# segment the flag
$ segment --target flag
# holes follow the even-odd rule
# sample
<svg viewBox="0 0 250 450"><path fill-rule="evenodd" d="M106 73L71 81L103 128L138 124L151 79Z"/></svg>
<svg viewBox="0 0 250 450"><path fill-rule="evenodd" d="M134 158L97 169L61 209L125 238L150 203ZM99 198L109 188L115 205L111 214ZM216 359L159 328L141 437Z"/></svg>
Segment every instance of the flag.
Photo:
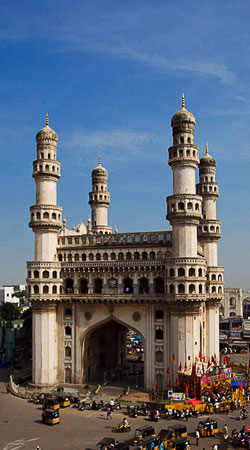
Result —
<svg viewBox="0 0 250 450"><path fill-rule="evenodd" d="M154 389L156 392L157 386L156 379L154 379Z"/></svg>
<svg viewBox="0 0 250 450"><path fill-rule="evenodd" d="M166 372L169 378L170 375L170 372L169 367L168 367Z"/></svg>
<svg viewBox="0 0 250 450"><path fill-rule="evenodd" d="M183 370L182 369L182 363L180 361L179 367L179 371Z"/></svg>
<svg viewBox="0 0 250 450"><path fill-rule="evenodd" d="M243 392L243 386L241 380L239 382L239 386L238 386L240 391Z"/></svg>
<svg viewBox="0 0 250 450"><path fill-rule="evenodd" d="M176 364L176 358L174 352L173 355L173 360Z"/></svg>
<svg viewBox="0 0 250 450"><path fill-rule="evenodd" d="M202 354L200 350L199 355L199 359L202 359Z"/></svg>

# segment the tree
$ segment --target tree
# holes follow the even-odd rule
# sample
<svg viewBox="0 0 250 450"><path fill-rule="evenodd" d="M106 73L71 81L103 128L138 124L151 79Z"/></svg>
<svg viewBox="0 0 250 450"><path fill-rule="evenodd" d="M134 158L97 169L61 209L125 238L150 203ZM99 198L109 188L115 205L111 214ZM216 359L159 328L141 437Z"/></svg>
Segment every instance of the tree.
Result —
<svg viewBox="0 0 250 450"><path fill-rule="evenodd" d="M17 298L19 299L19 304L20 306L24 304L24 301L26 297L26 290L21 290L23 291L17 291L12 294L12 298L16 297Z"/></svg>
<svg viewBox="0 0 250 450"><path fill-rule="evenodd" d="M20 319L21 313L20 307L17 304L13 303L7 302L0 305L0 318L3 320L10 321Z"/></svg>

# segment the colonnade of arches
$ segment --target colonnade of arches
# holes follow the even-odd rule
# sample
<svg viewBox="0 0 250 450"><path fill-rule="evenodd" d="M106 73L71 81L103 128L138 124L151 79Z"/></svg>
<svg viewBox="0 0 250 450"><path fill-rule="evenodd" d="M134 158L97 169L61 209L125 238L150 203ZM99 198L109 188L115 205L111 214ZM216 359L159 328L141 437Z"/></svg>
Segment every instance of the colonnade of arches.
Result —
<svg viewBox="0 0 250 450"><path fill-rule="evenodd" d="M138 281L138 290L139 294L147 294L150 292L149 287L149 279L146 277L141 277ZM131 277L127 277L123 279L123 293L128 294L134 294L134 281ZM154 293L161 294L165 292L164 285L164 279L161 277L156 277L154 280ZM87 278L80 278L78 285L78 290L79 294L89 294L89 284ZM98 294L102 294L104 286L103 280L100 278L95 278L93 281L93 293ZM70 293L74 292L74 280L71 278L66 278L64 281L64 289L65 293Z"/></svg>

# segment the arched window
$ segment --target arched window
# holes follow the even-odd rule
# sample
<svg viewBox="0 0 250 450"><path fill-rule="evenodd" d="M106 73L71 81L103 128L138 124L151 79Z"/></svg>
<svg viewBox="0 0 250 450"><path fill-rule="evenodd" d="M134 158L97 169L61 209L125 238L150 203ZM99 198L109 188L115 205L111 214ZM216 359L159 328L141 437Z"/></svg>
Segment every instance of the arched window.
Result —
<svg viewBox="0 0 250 450"><path fill-rule="evenodd" d="M37 219L40 220L40 212L37 212L36 215Z"/></svg>
<svg viewBox="0 0 250 450"><path fill-rule="evenodd" d="M66 308L65 311L65 318L70 319L72 318L72 310L70 308Z"/></svg>
<svg viewBox="0 0 250 450"><path fill-rule="evenodd" d="M62 261L62 254L59 254L58 256L58 260L61 261Z"/></svg>
<svg viewBox="0 0 250 450"><path fill-rule="evenodd" d="M231 297L230 300L230 305L231 307L235 307L236 305L236 298L235 297Z"/></svg>
<svg viewBox="0 0 250 450"><path fill-rule="evenodd" d="M31 271L28 271L28 278L31 278Z"/></svg>
<svg viewBox="0 0 250 450"><path fill-rule="evenodd" d="M142 260L147 260L147 258L148 256L146 251L143 251L142 254Z"/></svg>
<svg viewBox="0 0 250 450"><path fill-rule="evenodd" d="M163 330L161 329L156 329L155 334L155 339L158 340L162 340L163 338Z"/></svg>
<svg viewBox="0 0 250 450"><path fill-rule="evenodd" d="M49 278L49 271L45 270L44 272L43 270L42 277L45 278Z"/></svg>
<svg viewBox="0 0 250 450"><path fill-rule="evenodd" d="M65 348L65 358L71 358L71 347L67 346Z"/></svg>
<svg viewBox="0 0 250 450"><path fill-rule="evenodd" d="M222 294L222 287L220 285L218 288L218 293L221 294Z"/></svg>
<svg viewBox="0 0 250 450"><path fill-rule="evenodd" d="M200 267L198 270L198 276L201 277L202 277L202 270Z"/></svg>
<svg viewBox="0 0 250 450"><path fill-rule="evenodd" d="M195 205L195 210L198 211L199 211L199 204L197 202Z"/></svg>
<svg viewBox="0 0 250 450"><path fill-rule="evenodd" d="M203 285L199 284L199 293L202 294L202 286Z"/></svg>
<svg viewBox="0 0 250 450"><path fill-rule="evenodd" d="M195 276L195 269L191 267L190 269L189 267L189 276Z"/></svg>
<svg viewBox="0 0 250 450"><path fill-rule="evenodd" d="M39 278L39 273L36 269L34 272L34 278Z"/></svg>
<svg viewBox="0 0 250 450"><path fill-rule="evenodd" d="M65 336L71 337L72 335L72 330L70 326L66 326L65 329Z"/></svg>
<svg viewBox="0 0 250 450"><path fill-rule="evenodd" d="M80 280L79 292L80 294L84 294L88 293L88 281L84 278Z"/></svg>
<svg viewBox="0 0 250 450"><path fill-rule="evenodd" d="M222 281L222 275L220 273L218 276L218 281Z"/></svg>
<svg viewBox="0 0 250 450"><path fill-rule="evenodd" d="M128 277L124 279L124 293L129 294L133 293L133 280L130 278Z"/></svg>
<svg viewBox="0 0 250 450"><path fill-rule="evenodd" d="M72 262L72 254L68 254L68 262Z"/></svg>
<svg viewBox="0 0 250 450"><path fill-rule="evenodd" d="M172 277L176 276L175 275L175 273L174 268L170 268L169 272L169 276Z"/></svg>
<svg viewBox="0 0 250 450"><path fill-rule="evenodd" d="M43 294L48 294L49 293L49 289L48 285L44 285L43 288Z"/></svg>
<svg viewBox="0 0 250 450"><path fill-rule="evenodd" d="M34 285L33 292L34 290L34 294L39 294L39 286L38 285Z"/></svg>
<svg viewBox="0 0 250 450"><path fill-rule="evenodd" d="M75 261L78 262L79 262L79 255L77 252L75 255Z"/></svg>
<svg viewBox="0 0 250 450"><path fill-rule="evenodd" d="M187 208L188 210L192 210L193 208L193 204L190 202L188 202Z"/></svg>
<svg viewBox="0 0 250 450"><path fill-rule="evenodd" d="M185 292L185 286L183 284L179 284L178 287L178 294L184 294Z"/></svg>
<svg viewBox="0 0 250 450"><path fill-rule="evenodd" d="M139 260L140 258L139 252L135 252L134 255L134 260Z"/></svg>
<svg viewBox="0 0 250 450"><path fill-rule="evenodd" d="M73 279L69 278L67 278L66 280L65 278L64 285L65 289L65 293L73 293Z"/></svg>
<svg viewBox="0 0 250 450"><path fill-rule="evenodd" d="M94 257L94 256L91 252L89 255L89 261L93 261Z"/></svg>
<svg viewBox="0 0 250 450"><path fill-rule="evenodd" d="M100 261L101 259L101 255L102 254L98 253L96 255L96 260Z"/></svg>
<svg viewBox="0 0 250 450"><path fill-rule="evenodd" d="M162 277L157 277L156 279L155 277L154 284L154 292L159 294L164 293L164 281Z"/></svg>
<svg viewBox="0 0 250 450"><path fill-rule="evenodd" d="M174 286L173 284L170 284L169 288L170 294L174 294L175 291Z"/></svg>
<svg viewBox="0 0 250 450"><path fill-rule="evenodd" d="M212 286L212 293L216 293L216 286Z"/></svg>
<svg viewBox="0 0 250 450"><path fill-rule="evenodd" d="M118 255L118 259L119 261L123 261L124 259L124 254L121 252L119 252Z"/></svg>
<svg viewBox="0 0 250 450"><path fill-rule="evenodd" d="M156 252L152 251L150 253L150 258L151 260L155 260L155 253Z"/></svg>
<svg viewBox="0 0 250 450"><path fill-rule="evenodd" d="M132 256L131 252L127 252L126 255L126 260L128 261L132 260Z"/></svg>
<svg viewBox="0 0 250 450"><path fill-rule="evenodd" d="M103 293L102 292L102 287L103 283L101 279L97 278L94 281L94 293L99 294Z"/></svg>
<svg viewBox="0 0 250 450"><path fill-rule="evenodd" d="M156 352L155 355L156 362L163 362L163 352L159 350L159 351Z"/></svg>
<svg viewBox="0 0 250 450"><path fill-rule="evenodd" d="M214 274L212 274L211 279L212 281L216 281L216 275Z"/></svg>
<svg viewBox="0 0 250 450"><path fill-rule="evenodd" d="M195 294L195 285L194 284L190 284L189 287L189 293L191 294Z"/></svg>
<svg viewBox="0 0 250 450"><path fill-rule="evenodd" d="M55 285L53 285L52 289L52 293L55 294L57 293L57 286Z"/></svg>
<svg viewBox="0 0 250 450"><path fill-rule="evenodd" d="M56 220L56 213L52 213L52 219L55 220Z"/></svg>
<svg viewBox="0 0 250 450"><path fill-rule="evenodd" d="M71 383L71 378L72 380L71 373L71 369L69 368L65 368L65 383Z"/></svg>
<svg viewBox="0 0 250 450"><path fill-rule="evenodd" d="M49 219L49 213L48 212L44 212L43 215L44 220L45 219Z"/></svg>
<svg viewBox="0 0 250 450"><path fill-rule="evenodd" d="M184 143L184 136L181 136L180 139L180 143Z"/></svg>
<svg viewBox="0 0 250 450"><path fill-rule="evenodd" d="M178 209L180 210L184 210L184 203L183 202L179 202L178 205Z"/></svg>
<svg viewBox="0 0 250 450"><path fill-rule="evenodd" d="M139 280L139 293L144 294L148 294L149 292L149 282L147 278L144 277Z"/></svg>
<svg viewBox="0 0 250 450"><path fill-rule="evenodd" d="M158 320L162 320L164 316L163 311L160 309L159 309L155 311L155 319Z"/></svg>
<svg viewBox="0 0 250 450"><path fill-rule="evenodd" d="M55 280L57 277L57 271L53 271L52 276Z"/></svg>
<svg viewBox="0 0 250 450"><path fill-rule="evenodd" d="M86 255L84 252L81 256L82 261L86 261Z"/></svg>
<svg viewBox="0 0 250 450"><path fill-rule="evenodd" d="M181 267L178 269L178 277L184 277L185 275L185 269Z"/></svg>
<svg viewBox="0 0 250 450"><path fill-rule="evenodd" d="M104 261L108 260L108 253L105 252L103 255L103 260L106 260Z"/></svg>
<svg viewBox="0 0 250 450"><path fill-rule="evenodd" d="M111 260L116 260L116 255L113 251L111 254Z"/></svg>

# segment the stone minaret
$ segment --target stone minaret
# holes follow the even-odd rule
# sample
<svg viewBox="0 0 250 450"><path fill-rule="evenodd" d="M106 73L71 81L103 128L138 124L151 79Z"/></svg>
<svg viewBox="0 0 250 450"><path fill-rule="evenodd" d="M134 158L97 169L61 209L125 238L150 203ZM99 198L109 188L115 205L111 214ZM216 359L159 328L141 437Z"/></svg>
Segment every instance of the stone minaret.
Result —
<svg viewBox="0 0 250 450"><path fill-rule="evenodd" d="M199 162L199 149L194 143L194 129L196 121L192 113L186 110L184 100L184 94L182 94L182 101L181 108L173 117L171 121L173 140L173 144L169 149L169 164L173 172L173 195L167 198L167 218L172 226L172 239L173 245L172 256L167 259L166 269L167 279L167 298L170 311L170 323L169 348L173 349L169 357L169 365L172 369L172 381L174 382L179 363L191 365L200 352L204 353L203 310L202 305L205 299L205 283L206 263L197 239L197 231L202 215L202 196L196 193L195 173ZM176 360L174 364L174 355Z"/></svg>
<svg viewBox="0 0 250 450"><path fill-rule="evenodd" d="M28 287L29 299L32 303L33 321L33 382L37 385L51 385L57 382L57 360L58 356L57 341L56 303L59 298L61 281L60 276L60 264L57 260L56 254L57 244L57 234L62 225L62 208L57 205L57 183L60 176L60 164L56 158L57 144L58 138L56 132L49 127L47 114L45 127L38 132L36 137L37 147L37 158L33 163L33 174L36 184L36 204L30 207L30 226L35 234L35 240L34 261L27 263L28 273L27 283Z"/></svg>
<svg viewBox="0 0 250 450"><path fill-rule="evenodd" d="M108 207L110 203L110 194L107 190L107 186L108 174L107 170L101 165L101 159L99 155L98 166L92 170L92 192L89 193L89 203L91 207L92 211L92 230L93 234L108 234L112 233L112 227L108 225Z"/></svg>
<svg viewBox="0 0 250 450"><path fill-rule="evenodd" d="M219 311L218 313L219 303L223 297L223 267L218 267L217 247L218 241L221 237L221 225L220 221L216 219L216 202L219 195L219 188L216 179L216 161L208 152L208 143L206 146L205 155L201 158L199 168L199 184L197 184L197 193L203 196L203 216L198 229L198 239L203 245L204 253L207 263L207 280L206 284L207 302L206 324L209 338L207 341L207 354L210 358L213 354L219 355Z"/></svg>

